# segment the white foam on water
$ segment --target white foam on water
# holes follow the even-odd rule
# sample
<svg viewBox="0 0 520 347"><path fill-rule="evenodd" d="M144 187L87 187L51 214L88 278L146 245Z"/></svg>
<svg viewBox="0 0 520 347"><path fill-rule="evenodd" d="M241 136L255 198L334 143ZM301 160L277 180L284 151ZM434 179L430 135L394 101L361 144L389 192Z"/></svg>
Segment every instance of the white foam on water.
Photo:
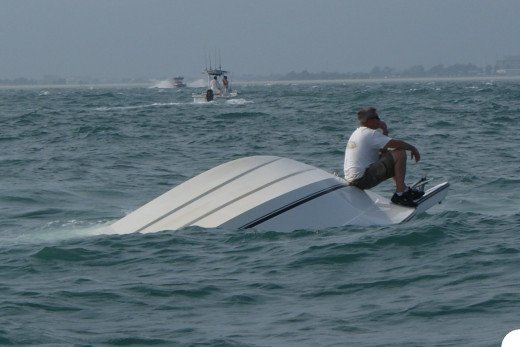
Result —
<svg viewBox="0 0 520 347"><path fill-rule="evenodd" d="M236 105L242 105L254 103L254 102L249 100L238 98L240 99L230 99L226 101L227 104Z"/></svg>
<svg viewBox="0 0 520 347"><path fill-rule="evenodd" d="M206 82L204 79L199 79L192 82L187 83L187 86L193 88L201 88L205 87L207 83Z"/></svg>
<svg viewBox="0 0 520 347"><path fill-rule="evenodd" d="M0 240L3 247L21 244L34 244L58 242L70 239L81 238L106 234L111 234L105 231L112 222L101 221L93 223L87 223L74 220L70 220L68 221L56 221L50 222L44 225L40 229L14 234L4 234Z"/></svg>
<svg viewBox="0 0 520 347"><path fill-rule="evenodd" d="M161 80L163 81L158 81L153 85L148 88L152 88L167 89L174 88L172 81L168 80Z"/></svg>
<svg viewBox="0 0 520 347"><path fill-rule="evenodd" d="M127 106L105 107L101 107L95 108L96 111L100 111L107 112L105 111L123 110L127 110L140 109L158 107L166 107L170 106L183 105L184 103L175 102L171 102L169 103L156 103L141 105L131 106Z"/></svg>

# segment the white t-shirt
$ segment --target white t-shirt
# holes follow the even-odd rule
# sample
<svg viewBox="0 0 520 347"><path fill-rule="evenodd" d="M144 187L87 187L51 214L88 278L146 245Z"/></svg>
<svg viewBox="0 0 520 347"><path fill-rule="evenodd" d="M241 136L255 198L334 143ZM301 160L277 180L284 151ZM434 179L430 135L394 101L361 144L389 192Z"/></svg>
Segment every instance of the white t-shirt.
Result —
<svg viewBox="0 0 520 347"><path fill-rule="evenodd" d="M221 87L219 81L215 79L212 79L210 82L210 88L215 92L213 93L220 92Z"/></svg>
<svg viewBox="0 0 520 347"><path fill-rule="evenodd" d="M379 150L385 146L391 139L390 137L383 135L380 131L364 127L358 127L353 133L349 139L345 150L344 169L344 173L346 181L351 181L362 177L367 167L379 159Z"/></svg>

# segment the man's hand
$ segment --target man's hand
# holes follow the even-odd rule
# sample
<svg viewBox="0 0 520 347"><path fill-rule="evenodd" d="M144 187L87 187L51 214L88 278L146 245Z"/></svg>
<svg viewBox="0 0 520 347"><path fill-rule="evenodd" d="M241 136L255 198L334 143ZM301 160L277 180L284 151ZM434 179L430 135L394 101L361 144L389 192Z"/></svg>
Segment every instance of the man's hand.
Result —
<svg viewBox="0 0 520 347"><path fill-rule="evenodd" d="M415 159L416 162L420 161L420 154L416 147L407 143L407 142L400 140L394 139L390 139L384 148L389 148L406 150L411 152L411 159Z"/></svg>
<svg viewBox="0 0 520 347"><path fill-rule="evenodd" d="M418 148L413 147L411 150L411 159L414 159L415 157L415 161L418 162L420 161L420 154L418 150L416 149Z"/></svg>
<svg viewBox="0 0 520 347"><path fill-rule="evenodd" d="M387 136L388 134L388 129L386 123L384 121L380 120L379 123L379 127L382 131L383 135Z"/></svg>

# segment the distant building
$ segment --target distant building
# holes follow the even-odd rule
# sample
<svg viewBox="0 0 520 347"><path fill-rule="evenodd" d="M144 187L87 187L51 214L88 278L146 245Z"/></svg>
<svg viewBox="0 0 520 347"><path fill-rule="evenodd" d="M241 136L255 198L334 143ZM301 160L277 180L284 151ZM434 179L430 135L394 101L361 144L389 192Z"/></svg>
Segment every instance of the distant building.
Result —
<svg viewBox="0 0 520 347"><path fill-rule="evenodd" d="M516 76L520 76L520 54L515 56L507 56L500 60L497 60L495 68L496 73L502 75Z"/></svg>

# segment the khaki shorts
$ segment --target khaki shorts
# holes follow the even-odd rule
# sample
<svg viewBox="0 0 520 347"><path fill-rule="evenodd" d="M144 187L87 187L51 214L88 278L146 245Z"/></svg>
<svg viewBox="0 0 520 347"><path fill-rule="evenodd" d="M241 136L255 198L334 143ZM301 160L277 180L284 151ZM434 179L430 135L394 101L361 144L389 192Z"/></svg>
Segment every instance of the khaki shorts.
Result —
<svg viewBox="0 0 520 347"><path fill-rule="evenodd" d="M349 184L357 187L361 189L369 189L376 186L383 181L394 176L394 160L391 152L387 152L382 155L378 161L370 165L366 170L363 176L360 178L350 182Z"/></svg>

